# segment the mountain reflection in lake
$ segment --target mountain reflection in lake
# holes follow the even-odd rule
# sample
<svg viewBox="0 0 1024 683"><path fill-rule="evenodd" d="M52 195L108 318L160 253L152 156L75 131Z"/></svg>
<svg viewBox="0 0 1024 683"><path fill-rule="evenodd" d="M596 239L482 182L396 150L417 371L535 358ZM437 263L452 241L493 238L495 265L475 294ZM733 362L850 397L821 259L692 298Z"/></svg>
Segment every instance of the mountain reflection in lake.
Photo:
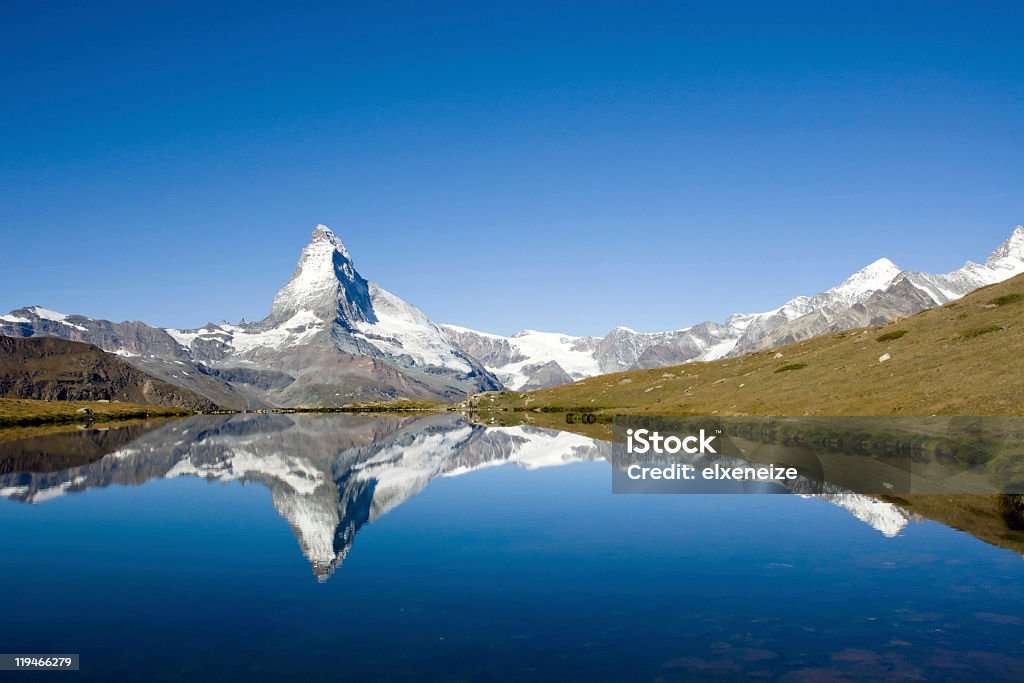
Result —
<svg viewBox="0 0 1024 683"><path fill-rule="evenodd" d="M693 680L757 678L794 680L937 679L1014 680L1024 659L1024 565L1019 556L876 499L825 486L819 495L611 495L610 443L533 426L489 427L469 424L459 416L251 415L210 416L110 430L84 429L0 442L0 514L6 542L0 579L10 586L2 642L7 652L81 652L81 680L296 680L331 673L341 680ZM299 543L300 558L280 517ZM308 579L306 561L322 584Z"/></svg>
<svg viewBox="0 0 1024 683"><path fill-rule="evenodd" d="M0 477L0 496L32 503L44 502L57 496L115 484L137 485L153 479L192 476L210 480L256 482L269 488L275 510L288 521L317 577L326 581L348 556L358 529L417 495L435 477L462 475L484 467L511 463L530 469L609 458L611 443L574 434L529 426L489 427L468 424L460 416L448 414L423 417L370 417L353 415L252 414L229 416L200 416L155 427L134 426L108 430L84 429L6 444L6 469L15 471ZM892 505L840 490L820 496L846 509L887 536L895 536L914 516ZM107 445L109 453L92 463L56 471L38 471L40 447L88 455ZM24 445L42 441L32 449Z"/></svg>

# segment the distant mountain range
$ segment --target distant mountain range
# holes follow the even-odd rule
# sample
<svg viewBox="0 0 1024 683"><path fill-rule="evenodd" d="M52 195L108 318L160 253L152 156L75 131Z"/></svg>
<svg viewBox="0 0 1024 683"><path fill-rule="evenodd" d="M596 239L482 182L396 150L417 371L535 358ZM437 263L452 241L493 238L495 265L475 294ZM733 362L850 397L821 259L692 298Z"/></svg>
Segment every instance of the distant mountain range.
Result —
<svg viewBox="0 0 1024 683"><path fill-rule="evenodd" d="M620 326L603 337L584 337L527 330L508 337L485 333L451 325L442 326L451 339L509 388L522 391L550 387L591 376L634 369L644 369L731 357L783 345L830 332L888 322L957 299L980 287L1005 280L1024 271L1024 227L1020 226L981 264L970 262L950 273L937 275L901 269L888 259L878 259L829 290L810 296L799 296L768 312L732 315L723 323L707 322L668 332L642 333Z"/></svg>
<svg viewBox="0 0 1024 683"><path fill-rule="evenodd" d="M599 374L735 356L839 330L886 322L956 299L981 286L998 282L1024 271L1024 227L1018 227L981 265L970 262L954 272L938 275L902 270L886 258L876 261L826 292L794 298L776 309L762 313L732 315L722 323L706 322L668 332L640 333L620 326L604 337L579 337L565 334L526 331L507 337L431 322L420 310L359 275L345 246L326 226L318 225L289 282L275 295L269 316L258 322L214 323L192 330L160 329L137 321L116 323L31 306L0 315L0 334L12 337L54 337L88 343L119 356L142 372L200 395L220 406L231 408L340 404L356 401L402 397L454 401L476 392L504 388L522 391L554 386Z"/></svg>
<svg viewBox="0 0 1024 683"><path fill-rule="evenodd" d="M808 416L908 416L1021 415L1024 404L1024 324L1024 273L979 289L955 300L885 324L836 332L737 357L652 369L639 369L581 379L573 383L526 393L494 392L471 401L483 419L529 419L531 423L561 428L574 412L586 411L588 420L602 422L629 415ZM1006 467L1002 481L1024 481L1024 476ZM991 473L1005 467L989 457L986 467Z"/></svg>

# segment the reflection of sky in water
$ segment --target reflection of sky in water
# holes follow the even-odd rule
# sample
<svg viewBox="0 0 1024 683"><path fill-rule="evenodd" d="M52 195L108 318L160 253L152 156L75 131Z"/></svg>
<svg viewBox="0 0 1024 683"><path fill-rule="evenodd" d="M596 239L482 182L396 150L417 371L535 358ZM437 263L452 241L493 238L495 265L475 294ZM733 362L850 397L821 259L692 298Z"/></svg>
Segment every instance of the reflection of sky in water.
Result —
<svg viewBox="0 0 1024 683"><path fill-rule="evenodd" d="M440 459L416 450L415 430L385 428L354 439L308 429L283 441L296 449L273 450L284 477L304 475L293 483L297 501L321 475L342 498L362 472L376 472L390 494L381 504L357 495L333 510L343 527L348 516L368 518L342 565L325 584L309 577L309 561L295 549L296 524L281 517L284 486L252 462L271 455L253 447L237 464L246 476L209 475L214 484L192 476L148 479L130 458L104 473L111 482L130 473L145 486L93 488L31 505L0 501L6 544L0 574L6 585L4 650L81 652L83 678L296 678L330 671L339 679L462 677L468 680L646 680L788 675L791 679L906 677L1013 679L1024 660L1020 557L933 522L912 523L887 537L834 503L794 496L611 496L609 465L599 459L546 468L562 458L534 441L512 449L507 440L467 443L454 424L432 423L426 431L436 455L447 437L462 444ZM208 430L193 440L221 441L220 460L196 457L190 467L224 465L223 434ZM337 468L343 450L358 467ZM172 457L161 464L165 473L183 462ZM235 437L265 440L263 432Z"/></svg>

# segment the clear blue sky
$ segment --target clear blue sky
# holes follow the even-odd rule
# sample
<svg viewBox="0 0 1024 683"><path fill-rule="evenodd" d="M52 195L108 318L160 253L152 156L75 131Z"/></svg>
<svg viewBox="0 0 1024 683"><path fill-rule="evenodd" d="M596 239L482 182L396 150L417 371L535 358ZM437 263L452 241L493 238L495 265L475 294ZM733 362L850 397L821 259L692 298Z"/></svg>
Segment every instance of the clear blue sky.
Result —
<svg viewBox="0 0 1024 683"><path fill-rule="evenodd" d="M0 25L0 230L2 234L0 310L36 304L68 312L179 327L265 316L316 222L327 223L345 240L362 274L417 305L433 319L506 334L524 327L599 335L620 324L643 330L670 329L736 312L770 309L797 294L819 292L881 255L904 267L943 272L982 258L1024 220L1024 5L1017 2L900 2L512 3L246 3L6 3Z"/></svg>

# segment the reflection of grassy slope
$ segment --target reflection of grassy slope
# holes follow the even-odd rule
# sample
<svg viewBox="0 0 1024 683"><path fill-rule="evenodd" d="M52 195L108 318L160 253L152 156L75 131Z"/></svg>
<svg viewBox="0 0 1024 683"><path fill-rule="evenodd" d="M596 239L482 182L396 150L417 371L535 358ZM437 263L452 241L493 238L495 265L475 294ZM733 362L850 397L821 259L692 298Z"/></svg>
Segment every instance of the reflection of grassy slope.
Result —
<svg viewBox="0 0 1024 683"><path fill-rule="evenodd" d="M110 430L143 424L150 425L159 425L175 419L180 416L174 415L142 419L141 418L105 420L95 425L80 422L50 423L38 425L18 426L0 426L0 444L11 441L43 436L57 435L71 433L78 433L84 429L97 429Z"/></svg>
<svg viewBox="0 0 1024 683"><path fill-rule="evenodd" d="M159 428L175 418L158 418L145 420L102 422L94 425L72 424L6 428L0 429L0 473L21 472L41 473L58 471L89 464L118 449L148 432Z"/></svg>
<svg viewBox="0 0 1024 683"><path fill-rule="evenodd" d="M1024 554L1024 531L1008 524L1006 508L1021 500L1016 496L978 495L940 495L915 494L902 496L880 496L879 498L912 512L950 527L964 531L989 544L1005 548Z"/></svg>
<svg viewBox="0 0 1024 683"><path fill-rule="evenodd" d="M900 496L886 495L875 497L945 525L965 532L986 543L1024 554L1024 499L1020 496L986 495L968 495L909 494ZM544 428L566 430L600 440L613 440L612 422L586 424L567 419L567 413L526 411L521 412L480 413L481 422L493 425L529 424Z"/></svg>
<svg viewBox="0 0 1024 683"><path fill-rule="evenodd" d="M115 402L79 401L46 401L26 399L0 399L0 426L35 425L80 422L102 422L114 420L123 420L157 416L177 416L190 415L193 411L181 408ZM90 413L78 413L79 408L93 411Z"/></svg>
<svg viewBox="0 0 1024 683"><path fill-rule="evenodd" d="M888 325L837 333L734 359L599 376L568 385L521 395L508 391L483 397L478 405L496 410L481 415L482 421L509 422L519 421L582 433L597 438L610 438L610 424L580 424L568 421L562 412L592 412L603 422L618 414L679 415L1023 415L1024 405L1024 275L980 290L962 299ZM1024 504L1021 499L991 495L909 495L885 500L998 546L1024 553ZM807 364L796 371L777 371L796 364ZM879 357L888 352L890 359L879 363Z"/></svg>
<svg viewBox="0 0 1024 683"><path fill-rule="evenodd" d="M763 415L1013 415L1024 411L1024 275L977 291L960 300L887 325L841 332L732 359L597 376L568 385L521 395L504 391L493 405L514 410L592 410L600 414Z"/></svg>

